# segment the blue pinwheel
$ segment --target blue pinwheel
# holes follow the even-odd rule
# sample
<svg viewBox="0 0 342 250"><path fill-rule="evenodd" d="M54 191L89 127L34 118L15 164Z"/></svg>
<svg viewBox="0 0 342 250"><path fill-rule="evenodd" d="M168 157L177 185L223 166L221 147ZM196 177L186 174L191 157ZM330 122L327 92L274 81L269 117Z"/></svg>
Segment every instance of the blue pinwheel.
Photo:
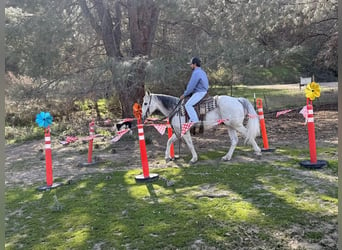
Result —
<svg viewBox="0 0 342 250"><path fill-rule="evenodd" d="M49 112L40 112L40 113L36 115L36 123L37 123L39 127L43 127L46 128L53 123L52 122L53 119Z"/></svg>

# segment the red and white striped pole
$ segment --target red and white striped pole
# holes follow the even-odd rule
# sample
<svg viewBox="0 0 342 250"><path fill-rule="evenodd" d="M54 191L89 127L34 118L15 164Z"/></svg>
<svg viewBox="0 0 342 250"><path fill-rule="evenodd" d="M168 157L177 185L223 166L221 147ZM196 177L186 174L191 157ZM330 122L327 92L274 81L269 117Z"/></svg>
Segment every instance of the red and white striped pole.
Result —
<svg viewBox="0 0 342 250"><path fill-rule="evenodd" d="M262 151L274 151L274 149L270 149L269 146L267 135L265 122L263 110L262 100L261 98L257 98L256 101L256 105L259 117L260 124L260 128L262 133L263 142L264 146L264 148L262 148Z"/></svg>
<svg viewBox="0 0 342 250"><path fill-rule="evenodd" d="M308 97L307 100L307 121L308 135L310 154L310 161L304 161L300 162L300 165L309 168L321 168L327 164L327 162L323 160L317 160L316 147L315 135L314 116L312 101Z"/></svg>
<svg viewBox="0 0 342 250"><path fill-rule="evenodd" d="M169 140L172 136L172 130L171 126L169 122L169 119L167 119L168 136ZM170 156L173 160L175 158L174 149L174 144L172 143L170 147Z"/></svg>
<svg viewBox="0 0 342 250"><path fill-rule="evenodd" d="M315 134L314 118L313 114L313 110L312 101L310 101L310 103L308 98L307 105L307 113L308 111L307 119L308 137L309 141L310 157L310 162L313 163L317 163L316 147Z"/></svg>
<svg viewBox="0 0 342 250"><path fill-rule="evenodd" d="M141 160L143 172L143 177L145 178L149 178L149 168L147 156L146 147L145 141L144 134L143 124L139 124L139 120L138 122L138 133L140 149Z"/></svg>
<svg viewBox="0 0 342 250"><path fill-rule="evenodd" d="M135 103L133 106L133 111L134 115L137 119L138 134L139 138L140 152L143 174L137 176L134 178L138 181L147 181L152 180L158 178L158 174L151 174L150 175L149 170L146 147L144 133L143 125L141 122L141 116L142 112L141 107L139 104Z"/></svg>
<svg viewBox="0 0 342 250"><path fill-rule="evenodd" d="M89 138L90 136L88 151L88 163L92 163L92 159L93 145L93 140L95 133L95 128L94 130L95 123L93 118L92 122L89 123Z"/></svg>
<svg viewBox="0 0 342 250"><path fill-rule="evenodd" d="M50 187L53 185L53 178L52 163L52 159L51 144L50 127L47 127L45 130L45 150L46 168L46 178L47 186Z"/></svg>
<svg viewBox="0 0 342 250"><path fill-rule="evenodd" d="M46 129L45 127L45 150L46 170L46 185L36 188L40 191L46 191L57 187L62 185L62 183L53 183L53 179L52 160L52 154L51 143L50 128L49 125Z"/></svg>

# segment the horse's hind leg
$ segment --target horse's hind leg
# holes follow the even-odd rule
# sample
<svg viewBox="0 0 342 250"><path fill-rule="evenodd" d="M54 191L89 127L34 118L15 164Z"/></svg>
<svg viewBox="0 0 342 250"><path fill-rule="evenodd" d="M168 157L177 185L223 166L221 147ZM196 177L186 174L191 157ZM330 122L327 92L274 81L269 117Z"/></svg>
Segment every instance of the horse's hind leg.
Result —
<svg viewBox="0 0 342 250"><path fill-rule="evenodd" d="M167 142L167 145L165 153L165 159L167 162L171 160L172 160L172 158L170 154L170 150L171 144L175 142L176 140L177 142L177 137L175 133L172 135L173 136L169 138Z"/></svg>
<svg viewBox="0 0 342 250"><path fill-rule="evenodd" d="M236 130L240 132L242 134L243 134L246 139L246 142L248 142L248 144L252 145L252 146L254 150L255 154L259 156L263 154L261 154L261 150L260 148L257 144L255 140L255 138L247 138L247 130L244 126L240 125L242 126L236 128Z"/></svg>
<svg viewBox="0 0 342 250"><path fill-rule="evenodd" d="M238 137L236 131L233 129L228 127L228 134L231 140L231 144L229 150L226 155L222 157L222 160L227 161L231 160L233 154L236 147L238 143Z"/></svg>
<svg viewBox="0 0 342 250"><path fill-rule="evenodd" d="M260 156L262 155L260 147L258 146L254 138L250 138L248 142L248 143L252 145L253 148L256 155Z"/></svg>

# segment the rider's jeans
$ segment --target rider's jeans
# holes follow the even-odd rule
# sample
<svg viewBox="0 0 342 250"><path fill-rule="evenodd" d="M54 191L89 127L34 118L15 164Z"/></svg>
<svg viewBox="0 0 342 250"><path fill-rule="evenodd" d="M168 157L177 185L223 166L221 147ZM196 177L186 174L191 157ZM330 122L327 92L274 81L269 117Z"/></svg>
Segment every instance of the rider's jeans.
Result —
<svg viewBox="0 0 342 250"><path fill-rule="evenodd" d="M199 120L197 116L197 114L193 106L197 104L206 94L208 92L195 92L197 93L193 93L192 95L185 105L185 108L189 116L191 122L198 122Z"/></svg>

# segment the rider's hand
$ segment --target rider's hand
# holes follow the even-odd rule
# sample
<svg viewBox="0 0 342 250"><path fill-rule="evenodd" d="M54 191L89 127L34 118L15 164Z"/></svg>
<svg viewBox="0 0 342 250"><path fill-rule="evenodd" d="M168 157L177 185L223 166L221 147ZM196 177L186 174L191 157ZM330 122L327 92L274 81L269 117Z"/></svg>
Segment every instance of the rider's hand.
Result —
<svg viewBox="0 0 342 250"><path fill-rule="evenodd" d="M184 95L181 95L180 98L180 100L184 99Z"/></svg>

